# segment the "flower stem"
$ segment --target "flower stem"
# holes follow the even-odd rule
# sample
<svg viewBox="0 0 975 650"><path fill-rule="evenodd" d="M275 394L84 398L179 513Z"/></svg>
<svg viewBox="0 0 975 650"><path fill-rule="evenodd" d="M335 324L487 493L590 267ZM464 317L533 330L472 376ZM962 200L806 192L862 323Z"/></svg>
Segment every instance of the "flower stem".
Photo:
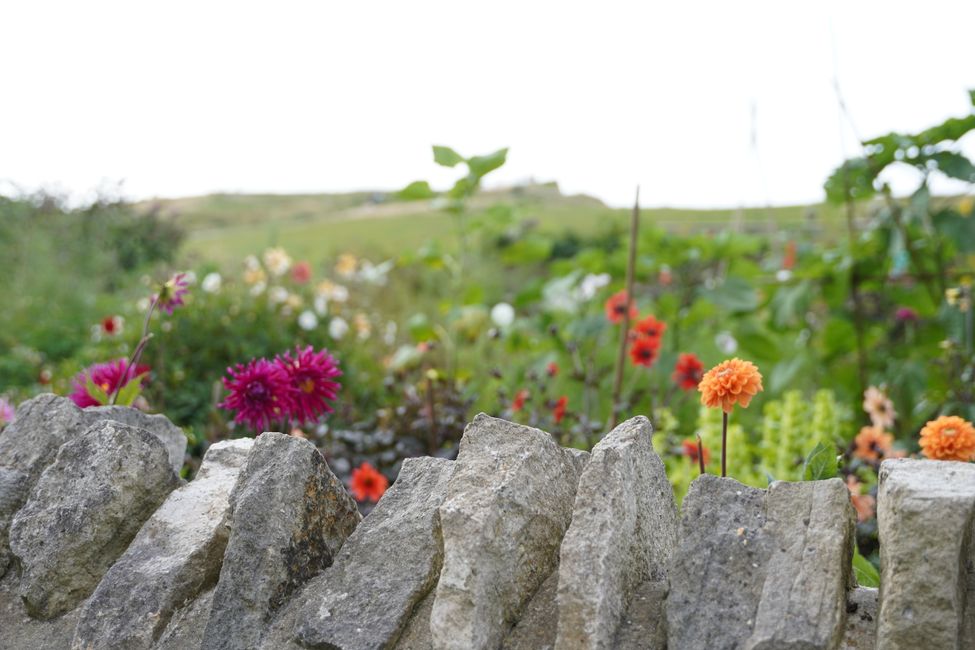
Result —
<svg viewBox="0 0 975 650"><path fill-rule="evenodd" d="M127 381L130 369L136 366L151 336L149 331L152 315L159 301L158 293L152 300L148 308L143 329L143 334L132 355L128 360L118 384L113 392L109 401L109 405L115 405L120 391Z"/></svg>
<svg viewBox="0 0 975 650"><path fill-rule="evenodd" d="M703 475L706 471L704 456L703 446L702 439L699 433L697 436L697 441L698 457L700 474Z"/></svg>
<svg viewBox="0 0 975 650"><path fill-rule="evenodd" d="M727 452L727 435L729 414L723 410L722 435L721 466L721 476L726 478L727 474L726 470Z"/></svg>
<svg viewBox="0 0 975 650"><path fill-rule="evenodd" d="M637 240L639 225L639 187L637 187L636 196L631 218L629 249L629 254L626 275L626 299L621 326L620 343L616 365L608 430L614 428L617 424L621 408L620 399L623 380L623 372L626 355L626 347L629 335L630 316L630 307L633 303L633 289L636 259Z"/></svg>

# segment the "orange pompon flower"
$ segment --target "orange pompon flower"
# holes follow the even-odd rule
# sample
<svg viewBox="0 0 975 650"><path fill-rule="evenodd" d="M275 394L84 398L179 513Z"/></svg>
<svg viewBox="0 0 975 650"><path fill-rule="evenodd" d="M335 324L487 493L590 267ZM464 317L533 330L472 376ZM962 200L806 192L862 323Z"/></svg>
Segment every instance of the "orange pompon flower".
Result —
<svg viewBox="0 0 975 650"><path fill-rule="evenodd" d="M857 518L859 522L864 522L874 517L875 513L876 500L872 495L866 494L861 494L861 484L853 474L846 477L846 484L851 496L851 502L857 514Z"/></svg>
<svg viewBox="0 0 975 650"><path fill-rule="evenodd" d="M606 317L611 323L616 324L621 323L627 311L627 304L629 311L629 318L632 322L638 315L638 310L632 299L628 299L627 291L623 290L611 296L606 302L604 306Z"/></svg>
<svg viewBox="0 0 975 650"><path fill-rule="evenodd" d="M652 366L657 359L659 348L659 341L648 337L639 337L631 343L629 351L633 365L641 365L648 368Z"/></svg>
<svg viewBox="0 0 975 650"><path fill-rule="evenodd" d="M388 479L368 462L365 462L353 470L350 483L350 490L354 498L359 501L367 501L378 502L385 492L389 484Z"/></svg>
<svg viewBox="0 0 975 650"><path fill-rule="evenodd" d="M658 320L652 314L638 321L630 334L636 337L647 337L659 341L662 337L667 327L666 323Z"/></svg>
<svg viewBox="0 0 975 650"><path fill-rule="evenodd" d="M704 374L698 387L701 394L701 403L709 408L720 407L726 413L730 413L736 404L744 408L748 406L752 398L759 392L763 390L762 377L757 367L752 363L736 358L722 362Z"/></svg>
<svg viewBox="0 0 975 650"><path fill-rule="evenodd" d="M892 450L893 436L881 428L872 426L864 426L854 439L854 446L853 455L862 460L875 462L891 456Z"/></svg>
<svg viewBox="0 0 975 650"><path fill-rule="evenodd" d="M969 422L957 416L940 416L936 420L930 421L923 427L920 433L920 445L923 455L930 459L941 460L972 461L975 457L975 427Z"/></svg>

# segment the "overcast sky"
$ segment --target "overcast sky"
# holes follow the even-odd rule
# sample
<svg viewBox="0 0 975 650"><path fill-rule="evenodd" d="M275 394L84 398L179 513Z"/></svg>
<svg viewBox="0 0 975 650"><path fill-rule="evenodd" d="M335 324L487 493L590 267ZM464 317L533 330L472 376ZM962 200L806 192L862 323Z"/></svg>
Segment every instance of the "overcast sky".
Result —
<svg viewBox="0 0 975 650"><path fill-rule="evenodd" d="M448 1L288 2L195 1L139 2L4 0L0 8L0 189L55 187L81 196L99 186L123 181L123 194L135 198L221 192L308 192L398 188L423 177L445 185L455 174L432 164L430 144L447 144L467 155L510 146L509 164L495 175L494 184L526 179L557 180L566 192L592 194L614 205L628 204L639 182L644 206L726 206L815 202L822 199L822 181L844 155L857 152L856 136L848 124L842 127L833 86L834 65L857 132L865 138L893 130L917 130L970 110L966 89L975 87L975 2L628 2Z"/></svg>

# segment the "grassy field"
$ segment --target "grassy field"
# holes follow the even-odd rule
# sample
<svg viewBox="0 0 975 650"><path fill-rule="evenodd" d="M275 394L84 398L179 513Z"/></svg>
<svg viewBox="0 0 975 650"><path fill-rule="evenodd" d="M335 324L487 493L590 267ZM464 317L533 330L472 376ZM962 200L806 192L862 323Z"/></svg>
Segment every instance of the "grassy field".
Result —
<svg viewBox="0 0 975 650"><path fill-rule="evenodd" d="M430 201L402 202L380 193L361 192L345 194L293 195L223 194L145 202L140 207L155 208L184 227L189 235L184 251L187 263L212 262L220 265L237 264L246 254L257 253L269 246L283 246L295 257L315 261L345 251L378 256L388 256L415 249L432 240L438 240L448 249L456 244L456 224L452 216L440 210ZM483 216L488 207L501 203L512 207L517 218L531 220L539 230L549 232L571 231L584 236L627 223L629 210L610 208L591 196L564 196L553 183L482 192L471 204L471 219ZM713 210L650 208L642 210L644 221L677 232L725 229L772 232L799 228L816 218L826 233L835 232L841 214L833 207L821 205Z"/></svg>

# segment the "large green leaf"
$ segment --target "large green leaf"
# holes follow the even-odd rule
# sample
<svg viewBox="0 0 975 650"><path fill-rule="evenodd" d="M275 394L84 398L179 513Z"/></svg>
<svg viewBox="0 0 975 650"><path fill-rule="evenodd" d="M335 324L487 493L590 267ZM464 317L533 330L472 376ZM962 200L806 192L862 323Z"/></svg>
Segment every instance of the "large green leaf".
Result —
<svg viewBox="0 0 975 650"><path fill-rule="evenodd" d="M853 556L852 564L857 583L861 587L879 588L880 584L880 577L876 567L856 550Z"/></svg>
<svg viewBox="0 0 975 650"><path fill-rule="evenodd" d="M836 476L838 471L836 449L831 445L826 445L822 443L817 443L817 445L810 451L805 460L803 472L803 478L808 481L813 480L822 480L832 478Z"/></svg>
<svg viewBox="0 0 975 650"><path fill-rule="evenodd" d="M930 158L936 162L940 171L950 177L969 182L975 182L975 166L967 157L962 154L949 151L942 151L931 155Z"/></svg>
<svg viewBox="0 0 975 650"><path fill-rule="evenodd" d="M454 167L459 163L464 162L464 158L451 148L443 146L434 145L433 147L434 161L438 164L447 167Z"/></svg>
<svg viewBox="0 0 975 650"><path fill-rule="evenodd" d="M505 163L508 149L504 148L483 156L474 156L467 160L467 162L471 175L479 179L488 173L500 167Z"/></svg>
<svg viewBox="0 0 975 650"><path fill-rule="evenodd" d="M748 312L756 310L759 304L757 292L748 281L738 277L728 277L722 285L714 289L702 292L702 297L731 312Z"/></svg>
<svg viewBox="0 0 975 650"><path fill-rule="evenodd" d="M415 181L404 188L397 193L397 197L402 200L421 200L433 198L437 195L432 189L427 181Z"/></svg>

